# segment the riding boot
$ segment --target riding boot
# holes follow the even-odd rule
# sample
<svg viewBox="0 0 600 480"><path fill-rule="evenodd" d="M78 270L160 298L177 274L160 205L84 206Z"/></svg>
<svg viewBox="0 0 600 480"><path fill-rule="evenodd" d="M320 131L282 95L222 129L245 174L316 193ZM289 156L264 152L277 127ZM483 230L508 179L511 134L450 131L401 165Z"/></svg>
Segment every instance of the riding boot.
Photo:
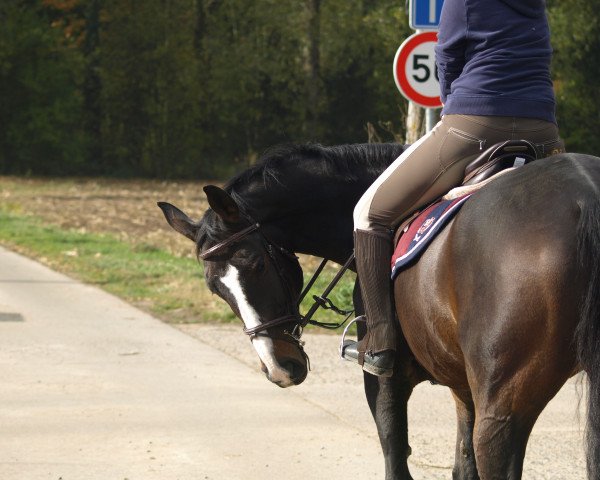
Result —
<svg viewBox="0 0 600 480"><path fill-rule="evenodd" d="M394 356L396 345L396 330L391 288L392 283L390 277L391 268L392 242L391 233L378 231L355 230L355 259L357 272L366 314L367 334L360 342L346 341L342 347L342 357L351 361L355 361L361 365L365 371L380 376L391 376L393 372Z"/></svg>

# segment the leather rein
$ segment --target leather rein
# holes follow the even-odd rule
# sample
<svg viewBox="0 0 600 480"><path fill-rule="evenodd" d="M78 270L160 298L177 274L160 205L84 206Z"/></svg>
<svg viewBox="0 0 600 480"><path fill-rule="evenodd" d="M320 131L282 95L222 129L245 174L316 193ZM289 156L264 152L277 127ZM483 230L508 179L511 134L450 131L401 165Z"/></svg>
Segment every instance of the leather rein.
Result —
<svg viewBox="0 0 600 480"><path fill-rule="evenodd" d="M304 328L308 324L328 329L335 329L343 325L355 310L342 310L335 306L331 300L327 297L354 261L354 255L352 254L325 289L321 296L313 296L314 303L305 315L301 315L299 309L300 305L324 268L328 260L324 258L296 301L293 297L293 293L285 277L285 273L274 252L278 252L294 262L298 262L298 257L293 253L269 240L261 229L261 224L249 219L250 225L197 255L199 259L210 261L229 247L255 232L260 234L263 246L278 274L282 283L287 291L295 310L293 313L270 320L251 328L243 328L244 333L253 337L269 329L285 324L294 324L293 330L284 332L284 340L289 340L289 336L296 343L302 345L300 338ZM319 308L330 309L338 314L347 316L344 320L338 323L321 322L311 319Z"/></svg>

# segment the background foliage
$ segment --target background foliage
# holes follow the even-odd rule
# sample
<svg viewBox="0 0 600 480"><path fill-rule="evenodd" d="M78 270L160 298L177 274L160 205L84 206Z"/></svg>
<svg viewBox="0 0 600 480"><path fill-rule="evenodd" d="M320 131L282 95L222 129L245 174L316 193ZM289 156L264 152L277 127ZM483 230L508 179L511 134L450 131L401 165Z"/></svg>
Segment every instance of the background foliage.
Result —
<svg viewBox="0 0 600 480"><path fill-rule="evenodd" d="M402 137L406 103L396 90L390 70L396 48L410 33L403 1L394 0L111 0L12 0L0 2L0 174L147 176L161 178L188 177L223 177L251 162L267 147L276 143L314 141L328 144L367 141L367 128L384 141ZM554 68L561 130L570 150L599 154L600 90L596 87L600 72L600 0L547 0L556 54Z"/></svg>

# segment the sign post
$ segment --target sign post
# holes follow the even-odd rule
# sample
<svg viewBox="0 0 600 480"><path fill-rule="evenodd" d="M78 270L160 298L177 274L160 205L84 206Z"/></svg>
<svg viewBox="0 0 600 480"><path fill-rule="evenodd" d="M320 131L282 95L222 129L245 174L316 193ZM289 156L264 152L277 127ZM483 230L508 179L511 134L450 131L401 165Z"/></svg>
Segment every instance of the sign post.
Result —
<svg viewBox="0 0 600 480"><path fill-rule="evenodd" d="M426 120L426 131L429 132L435 124L435 109L442 106L439 96L439 81L436 68L434 47L437 42L436 31L438 27L444 0L411 0L409 6L409 26L418 31L406 40L397 51L393 68L395 81L401 93L410 101L425 108Z"/></svg>
<svg viewBox="0 0 600 480"><path fill-rule="evenodd" d="M443 0L411 0L409 8L409 24L411 28L417 30L438 29L443 2Z"/></svg>

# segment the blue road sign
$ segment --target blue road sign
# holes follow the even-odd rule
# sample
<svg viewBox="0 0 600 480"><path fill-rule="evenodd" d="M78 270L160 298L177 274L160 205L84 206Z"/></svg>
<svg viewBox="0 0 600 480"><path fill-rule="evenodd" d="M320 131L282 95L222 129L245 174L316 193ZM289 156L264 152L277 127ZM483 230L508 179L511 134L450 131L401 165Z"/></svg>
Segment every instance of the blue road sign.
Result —
<svg viewBox="0 0 600 480"><path fill-rule="evenodd" d="M409 12L409 21L410 27L416 30L423 29L438 29L443 2L443 0L411 0Z"/></svg>

